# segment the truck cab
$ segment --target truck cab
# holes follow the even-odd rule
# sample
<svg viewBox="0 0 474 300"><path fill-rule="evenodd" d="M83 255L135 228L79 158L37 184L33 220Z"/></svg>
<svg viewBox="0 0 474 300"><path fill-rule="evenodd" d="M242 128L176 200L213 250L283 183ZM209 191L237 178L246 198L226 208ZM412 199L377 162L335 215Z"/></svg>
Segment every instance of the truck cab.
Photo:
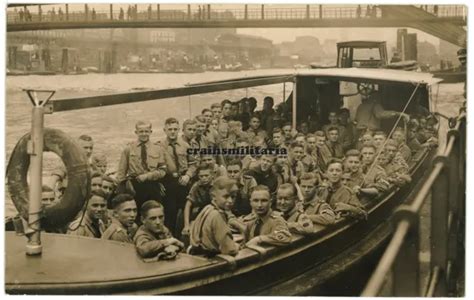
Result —
<svg viewBox="0 0 474 300"><path fill-rule="evenodd" d="M337 62L337 68L350 68L354 67L369 68L383 68L387 66L388 62L386 46L386 41L347 41L343 42L337 43L337 49L338 53Z"/></svg>

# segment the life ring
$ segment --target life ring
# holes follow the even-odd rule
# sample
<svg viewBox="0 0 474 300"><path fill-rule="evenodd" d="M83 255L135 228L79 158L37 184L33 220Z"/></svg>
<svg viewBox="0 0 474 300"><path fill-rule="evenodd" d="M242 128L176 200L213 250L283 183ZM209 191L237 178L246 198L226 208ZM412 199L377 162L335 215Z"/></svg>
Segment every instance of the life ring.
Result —
<svg viewBox="0 0 474 300"><path fill-rule="evenodd" d="M90 173L86 156L82 148L76 144L75 140L66 135L65 133L56 129L44 128L44 151L50 151L56 153L62 160L66 167L68 179L68 184L63 196L60 201L44 208L41 217L41 226L46 229L50 228L53 229L63 227L73 220L74 218L82 208L90 192ZM28 221L29 199L29 187L27 181L27 175L30 163L30 156L27 151L27 146L30 139L30 134L28 133L21 138L15 147L9 161L7 168L7 183L9 192L15 206L24 219Z"/></svg>

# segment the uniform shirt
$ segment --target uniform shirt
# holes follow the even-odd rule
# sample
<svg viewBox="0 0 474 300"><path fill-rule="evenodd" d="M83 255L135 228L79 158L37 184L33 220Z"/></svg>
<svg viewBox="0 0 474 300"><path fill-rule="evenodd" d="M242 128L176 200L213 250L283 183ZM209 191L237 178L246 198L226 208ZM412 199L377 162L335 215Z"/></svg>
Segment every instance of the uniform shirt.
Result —
<svg viewBox="0 0 474 300"><path fill-rule="evenodd" d="M344 134L342 140L339 141L342 143L342 144L344 151L351 149L354 142L355 141L356 131L354 124L351 122L349 122L349 123L345 125L341 125L344 129Z"/></svg>
<svg viewBox="0 0 474 300"><path fill-rule="evenodd" d="M314 224L327 225L334 224L336 219L336 215L332 208L326 202L322 201L318 201L318 199L314 199L303 203L303 207L306 215L311 219Z"/></svg>
<svg viewBox="0 0 474 300"><path fill-rule="evenodd" d="M172 143L167 138L164 140L157 143L160 145L164 151L165 155L165 161L167 168L167 174L173 175L173 177L177 177L181 175L188 175L191 179L194 175L196 170L196 163L195 156L187 154L188 149L192 148L189 144L182 139L178 139L174 142L176 150L177 157L174 156Z"/></svg>
<svg viewBox="0 0 474 300"><path fill-rule="evenodd" d="M112 218L112 223L102 235L102 239L109 240L117 241L125 243L133 243L133 237L135 233L137 230L137 226L135 223L133 227L129 229L122 225L116 218Z"/></svg>
<svg viewBox="0 0 474 300"><path fill-rule="evenodd" d="M367 128L374 131L380 129L381 125L380 120L395 117L399 114L391 111L385 111L382 105L378 103L373 100L369 100L367 101L363 101L358 107L356 113L355 120L357 124L357 129Z"/></svg>
<svg viewBox="0 0 474 300"><path fill-rule="evenodd" d="M255 131L251 128L250 128L244 133L246 133L248 141L252 141L253 138L257 136L259 136L265 139L267 139L267 135L268 136L266 131L262 129L257 129L257 131Z"/></svg>
<svg viewBox="0 0 474 300"><path fill-rule="evenodd" d="M165 249L167 245L164 240L172 237L170 231L163 225L162 231L156 234L149 231L142 224L138 229L134 237L134 241L137 251L142 258L148 258L157 256L161 252Z"/></svg>
<svg viewBox="0 0 474 300"><path fill-rule="evenodd" d="M350 188L341 184L335 185L337 186L327 188L328 191L327 200L328 203L334 211L339 212L348 212L355 215L360 215L365 213L364 209L362 205L357 197Z"/></svg>
<svg viewBox="0 0 474 300"><path fill-rule="evenodd" d="M228 217L225 212L217 207L213 200L211 204L207 205L199 214L195 220L191 225L190 230L190 244L194 247L199 248L212 253L219 253L233 256L237 254L239 249L238 245L233 240L231 230L228 224Z"/></svg>
<svg viewBox="0 0 474 300"><path fill-rule="evenodd" d="M400 144L398 149L400 154L404 158L405 162L409 163L411 161L412 153L411 149L406 145L408 144L403 143L401 144Z"/></svg>
<svg viewBox="0 0 474 300"><path fill-rule="evenodd" d="M384 169L380 165L376 164L370 169L367 166L367 169L363 169L363 175L365 178L364 185L363 183L362 187L366 188L371 188L371 187L375 188L381 193L382 193L388 190L391 186L388 180L387 175Z"/></svg>
<svg viewBox="0 0 474 300"><path fill-rule="evenodd" d="M322 148L317 147L314 152L317 158L317 160L318 166L321 171L321 172L325 172L327 168L327 164L332 157L332 155L331 151L327 145L325 143L325 145L321 147Z"/></svg>
<svg viewBox="0 0 474 300"><path fill-rule="evenodd" d="M244 234L245 241L247 242L257 236L265 237L268 241L267 243L271 245L278 246L286 245L290 243L292 237L285 220L277 213L274 212L270 209L268 213L262 218L252 212L252 213L242 218L242 220L246 226ZM256 232L256 227L260 227L260 233Z"/></svg>
<svg viewBox="0 0 474 300"><path fill-rule="evenodd" d="M85 213L84 218L81 216L69 224L67 234L81 236L96 238L100 238L106 229L105 223L101 220L94 221L89 217L87 213ZM82 222L81 223L81 218L82 218Z"/></svg>
<svg viewBox="0 0 474 300"><path fill-rule="evenodd" d="M314 230L313 224L311 220L305 213L298 210L296 205L292 210L287 213L281 213L281 215L287 223L288 229L292 232L304 235L313 233L313 228Z"/></svg>
<svg viewBox="0 0 474 300"><path fill-rule="evenodd" d="M145 143L147 154L147 161L146 168L143 166L141 154L141 142L135 141L130 143L123 149L120 160L117 173L117 179L120 183L125 180L127 176L136 176L146 174L147 181L155 181L165 176L166 172L166 168L164 154L161 148L149 141Z"/></svg>
<svg viewBox="0 0 474 300"><path fill-rule="evenodd" d="M272 195L275 193L278 186L278 179L276 175L270 170L266 172L264 172L258 167L247 172L246 175L252 176L256 181L258 185L264 185L268 187Z"/></svg>
<svg viewBox="0 0 474 300"><path fill-rule="evenodd" d="M387 175L387 178L389 182L394 183L398 186L402 186L407 183L411 181L411 177L409 174L409 168L407 164L402 160L395 157L389 162L384 166L385 171Z"/></svg>
<svg viewBox="0 0 474 300"><path fill-rule="evenodd" d="M342 145L338 142L332 143L327 141L326 144L328 150L331 155L332 158L337 158L341 159L344 157L344 153Z"/></svg>
<svg viewBox="0 0 474 300"><path fill-rule="evenodd" d="M304 168L304 172L306 173L315 172L313 173L318 173L319 169L317 163L317 159L311 155L306 153L301 160L302 163Z"/></svg>
<svg viewBox="0 0 474 300"><path fill-rule="evenodd" d="M199 182L194 183L190 190L190 191L186 199L192 203L192 213L191 220L193 220L206 205L210 204L212 200L210 193L211 185L203 185Z"/></svg>
<svg viewBox="0 0 474 300"><path fill-rule="evenodd" d="M237 182L238 192L234 201L234 205L232 211L236 216L248 215L251 211L250 200L249 202L251 192L254 187L257 186L257 182L253 177L246 175L242 175L239 181Z"/></svg>
<svg viewBox="0 0 474 300"><path fill-rule="evenodd" d="M328 129L332 127L337 127L338 129L338 142L342 145L349 143L348 139L351 138L347 135L350 133L346 132L346 127L345 127L341 125L337 125L327 124L328 125L324 125L322 129L325 133L327 138L328 136Z"/></svg>

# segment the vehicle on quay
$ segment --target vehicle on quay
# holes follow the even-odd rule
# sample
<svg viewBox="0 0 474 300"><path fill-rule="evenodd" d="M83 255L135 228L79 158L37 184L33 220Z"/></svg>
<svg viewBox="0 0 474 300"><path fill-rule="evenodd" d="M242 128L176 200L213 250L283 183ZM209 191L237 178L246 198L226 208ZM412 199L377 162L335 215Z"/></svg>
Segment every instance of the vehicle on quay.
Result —
<svg viewBox="0 0 474 300"><path fill-rule="evenodd" d="M308 295L341 294L344 288L362 278L361 273L345 282L334 285L334 281L351 272L384 245L391 233L390 220L399 206L409 200L423 179L436 149L427 148L409 165L413 181L401 188L394 187L365 206L369 217L365 220L340 218L336 224L328 226L315 226L314 234L307 236L293 235L293 243L284 247L256 247L244 248L234 257L223 255L208 258L181 253L173 260L142 259L137 254L134 245L105 240L41 232L43 250L40 256L25 255L25 237L7 231L5 241L5 289L8 294L136 294L183 295ZM55 112L138 102L232 90L243 90L261 86L293 83L293 89L285 103L294 128L300 122L314 117L326 122L328 113L332 108L347 107L353 112L360 102L361 94L377 93L385 108L410 113L419 105L431 111L434 86L441 81L430 74L397 70L352 68L336 69L307 69L262 76L253 76L181 86L177 88L52 101L51 110ZM76 203L59 203L45 209L40 220L43 227L68 224L73 218L61 219L58 212L68 206L68 216L77 215L87 196L88 178L85 155L81 155L74 163L65 161L66 168L72 175L63 199L76 199ZM28 211L25 207L29 191L26 179L27 165L17 166L13 161L19 151L29 163L26 146L21 149L17 145L8 166L7 181L10 195L23 218L28 219ZM45 150L54 151L61 156L65 155L55 143L60 142L46 135L45 129ZM384 120L382 127L389 131L397 120ZM76 182L73 178L82 178L83 182Z"/></svg>
<svg viewBox="0 0 474 300"><path fill-rule="evenodd" d="M383 68L412 71L418 70L418 65L415 60L411 60L392 62L388 62L387 46L385 41L378 41L356 40L354 41L346 41L337 43L337 64L333 67L342 68ZM311 67L315 69L320 68L326 68L328 67L317 63L312 63Z"/></svg>

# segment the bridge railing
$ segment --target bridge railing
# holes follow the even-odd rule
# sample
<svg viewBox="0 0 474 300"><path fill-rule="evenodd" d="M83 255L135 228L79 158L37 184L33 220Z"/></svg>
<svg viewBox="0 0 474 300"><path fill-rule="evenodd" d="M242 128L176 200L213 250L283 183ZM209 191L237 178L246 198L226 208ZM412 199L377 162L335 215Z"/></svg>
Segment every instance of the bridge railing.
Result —
<svg viewBox="0 0 474 300"><path fill-rule="evenodd" d="M443 153L435 157L429 173L410 205L402 205L395 214L395 227L394 234L361 296L371 297L378 296L389 281L391 284L391 296L415 297L420 296L432 297L437 296L447 296L454 293L456 289L457 272L464 267L459 256L462 252L458 247L463 247L465 210L466 167L465 163L466 151L466 119L465 108L461 108L461 115L456 119L457 125L448 132L448 139ZM431 233L430 244L431 248L430 263L430 276L427 287L420 288L420 267L419 252L420 230L419 225L421 208L429 196L431 199Z"/></svg>
<svg viewBox="0 0 474 300"><path fill-rule="evenodd" d="M366 18L383 18L380 6L355 6L316 5L301 5L297 7L280 7L264 6L257 9L255 4L250 7L229 9L217 8L211 8L209 13L207 5L188 7L184 5L177 9L159 9L158 5L154 5L149 8L143 8L131 13L127 10L121 10L116 7L112 10L97 10L93 14L91 5L87 11L70 11L66 13L65 9L54 12L44 9L41 14L37 11L28 13L31 17L21 16L19 12L9 10L7 14L7 23L12 24L35 22L63 22L106 21L153 21L160 20L173 21L242 20L290 20L313 19L343 19ZM421 5L420 8L440 18L466 17L466 7L462 5Z"/></svg>

